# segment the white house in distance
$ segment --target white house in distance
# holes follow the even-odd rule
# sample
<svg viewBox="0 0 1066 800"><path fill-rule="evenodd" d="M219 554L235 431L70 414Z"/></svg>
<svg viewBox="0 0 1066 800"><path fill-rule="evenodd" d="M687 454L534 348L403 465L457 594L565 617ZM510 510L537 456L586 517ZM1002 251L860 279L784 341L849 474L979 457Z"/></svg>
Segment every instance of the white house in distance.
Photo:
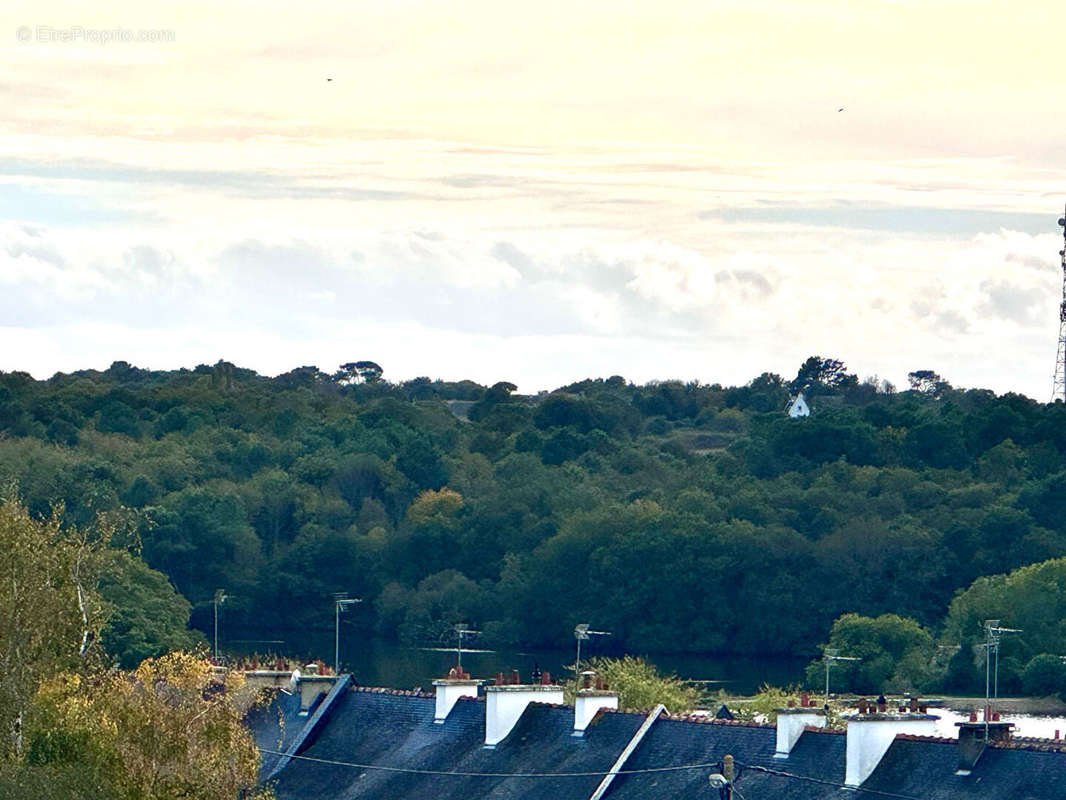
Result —
<svg viewBox="0 0 1066 800"><path fill-rule="evenodd" d="M791 401L786 412L790 418L806 417L810 415L810 409L806 401L804 394L801 392Z"/></svg>

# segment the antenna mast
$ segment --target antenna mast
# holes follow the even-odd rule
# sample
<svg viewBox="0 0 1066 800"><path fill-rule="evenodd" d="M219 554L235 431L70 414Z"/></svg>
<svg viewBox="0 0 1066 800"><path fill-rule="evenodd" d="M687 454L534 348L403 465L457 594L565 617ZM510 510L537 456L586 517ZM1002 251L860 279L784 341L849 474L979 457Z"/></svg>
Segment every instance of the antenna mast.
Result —
<svg viewBox="0 0 1066 800"><path fill-rule="evenodd" d="M1058 336L1056 363L1053 383L1052 402L1059 401L1066 401L1066 211L1064 216L1058 220L1058 224L1064 228L1064 248L1058 252L1062 261L1063 277L1063 298L1060 307L1060 328Z"/></svg>

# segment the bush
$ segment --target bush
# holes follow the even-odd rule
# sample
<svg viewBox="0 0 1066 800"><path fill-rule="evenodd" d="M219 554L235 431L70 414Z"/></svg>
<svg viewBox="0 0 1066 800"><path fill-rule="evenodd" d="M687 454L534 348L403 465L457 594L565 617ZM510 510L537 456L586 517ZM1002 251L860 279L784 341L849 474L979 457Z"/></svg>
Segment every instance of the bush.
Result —
<svg viewBox="0 0 1066 800"><path fill-rule="evenodd" d="M1066 696L1066 664L1061 656L1044 653L1032 658L1025 667L1022 673L1022 689L1027 695L1040 696L1055 695Z"/></svg>
<svg viewBox="0 0 1066 800"><path fill-rule="evenodd" d="M626 655L619 659L599 657L581 661L581 670L593 670L602 678L608 687L619 693L619 704L621 708L648 710L661 703L672 713L693 709L699 700L697 691L680 681L675 675L661 675L653 665L641 658ZM567 684L567 693L572 703L577 679Z"/></svg>

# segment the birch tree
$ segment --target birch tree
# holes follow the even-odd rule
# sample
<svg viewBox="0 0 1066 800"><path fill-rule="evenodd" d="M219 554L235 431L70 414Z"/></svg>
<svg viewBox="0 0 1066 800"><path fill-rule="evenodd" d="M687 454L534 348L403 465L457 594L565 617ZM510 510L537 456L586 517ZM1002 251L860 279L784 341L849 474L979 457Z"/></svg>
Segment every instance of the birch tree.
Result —
<svg viewBox="0 0 1066 800"><path fill-rule="evenodd" d="M0 674L0 757L20 754L24 717L40 681L61 671L77 668L89 655L102 623L101 605L95 590L98 565L98 548L84 532L61 530L58 513L45 520L35 520L18 501L0 501Z"/></svg>

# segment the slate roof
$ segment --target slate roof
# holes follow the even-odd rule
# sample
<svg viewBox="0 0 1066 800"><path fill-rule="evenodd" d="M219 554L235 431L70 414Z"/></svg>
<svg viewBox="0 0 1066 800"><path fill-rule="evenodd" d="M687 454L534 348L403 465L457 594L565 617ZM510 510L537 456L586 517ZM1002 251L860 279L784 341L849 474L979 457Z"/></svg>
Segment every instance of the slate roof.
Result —
<svg viewBox="0 0 1066 800"><path fill-rule="evenodd" d="M341 695L312 743L285 767L275 781L275 790L279 798L350 800L356 798L409 798L413 800L472 800L477 797L498 800L588 799L601 780L600 775L547 779L483 776L455 776L423 775L334 765L304 760L309 758L415 769L478 773L555 772L607 772L643 721L644 715L620 713L602 714L588 728L584 737L572 737L573 708L531 703L507 738L494 749L484 749L484 701L461 698L443 724L434 724L434 700L429 696L409 696L353 690Z"/></svg>
<svg viewBox="0 0 1066 800"><path fill-rule="evenodd" d="M968 800L974 798L1009 798L1013 800L1048 800L1066 796L1066 757L1061 753L1022 748L993 746L986 749L968 776L956 775L958 756L955 743L951 741L934 741L917 738L897 738L863 787L917 797L927 800Z"/></svg>
<svg viewBox="0 0 1066 800"><path fill-rule="evenodd" d="M845 737L837 733L805 731L787 760L774 758L776 731L773 726L755 726L715 722L699 724L682 720L666 719L656 723L625 766L626 771L673 765L704 763L719 764L725 754L732 755L739 769L736 785L745 798L821 798L826 794L826 787L774 776L752 770L751 764L798 775L827 778L826 765L837 765L842 780L844 759ZM711 796L707 777L714 769L699 769L618 776L606 797L612 800L635 800L654 797L699 798Z"/></svg>
<svg viewBox="0 0 1066 800"><path fill-rule="evenodd" d="M299 717L299 696L278 691L274 693L269 703L259 706L253 707L245 717L245 724L251 729L256 745L261 751L259 776L262 781L273 769L281 757L265 751L285 752L289 748L304 726L306 719Z"/></svg>
<svg viewBox="0 0 1066 800"><path fill-rule="evenodd" d="M285 751L300 735L307 735L298 757L287 762L273 782L279 800L354 800L362 797L401 800L588 800L601 781L601 775L549 778L508 777L490 773L608 772L646 718L643 713L601 712L582 737L572 737L573 708L531 703L509 735L494 749L484 749L485 701L461 698L443 724L435 724L433 695L353 688L338 693L313 730L307 730L309 717L297 717L299 698L278 693L270 704L252 711L247 718L260 748ZM772 726L663 717L656 721L622 768L626 771L705 763L715 767L618 775L606 793L606 800L714 798L707 779L728 752L738 764L737 796L749 800L864 800L891 795L918 800L1051 800L1066 797L1066 752L1055 752L1052 742L1020 742L987 748L969 775L957 775L958 755L954 740L901 736L895 740L876 769L858 791L842 788L847 740L843 733L807 729L786 759L774 758L776 732ZM325 763L330 761L409 769L478 774L457 776L406 773ZM268 775L278 760L266 753L260 775Z"/></svg>

